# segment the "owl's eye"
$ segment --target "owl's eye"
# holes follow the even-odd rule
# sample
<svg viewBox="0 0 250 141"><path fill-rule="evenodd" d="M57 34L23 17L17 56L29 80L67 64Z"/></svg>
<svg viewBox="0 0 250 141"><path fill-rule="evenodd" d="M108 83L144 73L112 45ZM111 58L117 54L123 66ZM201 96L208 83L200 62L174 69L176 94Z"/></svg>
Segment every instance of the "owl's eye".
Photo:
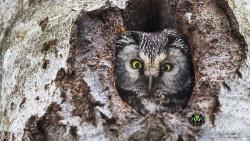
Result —
<svg viewBox="0 0 250 141"><path fill-rule="evenodd" d="M142 63L138 60L136 59L131 60L131 64L130 62L132 68L135 69L139 69L143 67Z"/></svg>
<svg viewBox="0 0 250 141"><path fill-rule="evenodd" d="M167 63L162 66L162 70L166 72L170 72L171 71L173 66L171 65L173 64Z"/></svg>

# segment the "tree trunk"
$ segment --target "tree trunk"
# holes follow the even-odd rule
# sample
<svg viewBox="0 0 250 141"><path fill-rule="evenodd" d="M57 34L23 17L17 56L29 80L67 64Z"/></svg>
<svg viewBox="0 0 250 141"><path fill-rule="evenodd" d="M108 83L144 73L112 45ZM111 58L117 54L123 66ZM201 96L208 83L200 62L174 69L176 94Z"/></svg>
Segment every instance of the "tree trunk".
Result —
<svg viewBox="0 0 250 141"><path fill-rule="evenodd" d="M250 60L248 51L250 43L250 2L245 0L127 0L60 1L31 0L1 1L0 10L1 19L0 28L0 39L1 43L0 68L1 72L0 77L0 136L1 140L20 141L42 141L47 140L51 141L108 140L250 140ZM174 114L166 113L160 113L141 116L120 98L115 86L114 78L115 42L117 35L125 29L130 30L138 30L148 32L158 31L167 28L176 28L185 36L190 46L195 74L195 84L191 99L183 112ZM202 113L205 117L205 125L198 127L193 126L187 121L187 116L195 112Z"/></svg>

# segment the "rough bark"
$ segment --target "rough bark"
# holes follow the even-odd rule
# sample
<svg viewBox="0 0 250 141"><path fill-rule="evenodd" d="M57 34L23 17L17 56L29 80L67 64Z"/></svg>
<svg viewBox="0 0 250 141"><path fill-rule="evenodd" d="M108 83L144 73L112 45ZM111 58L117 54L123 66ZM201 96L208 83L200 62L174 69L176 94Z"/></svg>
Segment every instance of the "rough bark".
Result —
<svg viewBox="0 0 250 141"><path fill-rule="evenodd" d="M0 59L0 90L1 94L0 101L0 134L1 140L61 140L150 140L250 140L250 111L249 107L250 85L250 62L249 58L250 32L249 25L250 3L243 0L208 0L204 1L188 0L134 0L86 1L48 1L44 0L36 1L11 0L1 2L0 11L1 18L0 29L1 52ZM195 87L190 101L187 108L181 113L172 114L164 113L153 114L143 117L121 100L115 87L114 79L115 41L118 34L122 31L124 27L128 30L139 30L149 32L157 31L166 28L176 28L186 37L191 49L195 75ZM188 114L199 111L206 115L206 123L201 127L193 127L185 120Z"/></svg>

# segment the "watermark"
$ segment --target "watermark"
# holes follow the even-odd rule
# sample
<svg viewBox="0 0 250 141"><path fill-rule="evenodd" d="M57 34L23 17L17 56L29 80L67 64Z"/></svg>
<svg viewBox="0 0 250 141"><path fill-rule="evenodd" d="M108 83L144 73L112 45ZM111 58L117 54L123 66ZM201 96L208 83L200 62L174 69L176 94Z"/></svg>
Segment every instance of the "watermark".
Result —
<svg viewBox="0 0 250 141"><path fill-rule="evenodd" d="M206 118L205 118L204 114L198 112L194 112L196 113L193 113L187 116L187 121L193 126L197 127L202 126L205 122Z"/></svg>

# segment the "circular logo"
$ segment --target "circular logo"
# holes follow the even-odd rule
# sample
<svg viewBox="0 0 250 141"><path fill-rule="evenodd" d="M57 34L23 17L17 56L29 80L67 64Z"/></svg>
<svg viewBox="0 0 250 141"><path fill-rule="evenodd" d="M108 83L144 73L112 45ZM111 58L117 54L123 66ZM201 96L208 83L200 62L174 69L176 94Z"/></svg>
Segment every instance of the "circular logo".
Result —
<svg viewBox="0 0 250 141"><path fill-rule="evenodd" d="M196 126L200 126L204 124L205 122L205 116L203 114L199 113L194 113L190 115L189 115L187 119L188 119L188 122L192 125L198 127Z"/></svg>

